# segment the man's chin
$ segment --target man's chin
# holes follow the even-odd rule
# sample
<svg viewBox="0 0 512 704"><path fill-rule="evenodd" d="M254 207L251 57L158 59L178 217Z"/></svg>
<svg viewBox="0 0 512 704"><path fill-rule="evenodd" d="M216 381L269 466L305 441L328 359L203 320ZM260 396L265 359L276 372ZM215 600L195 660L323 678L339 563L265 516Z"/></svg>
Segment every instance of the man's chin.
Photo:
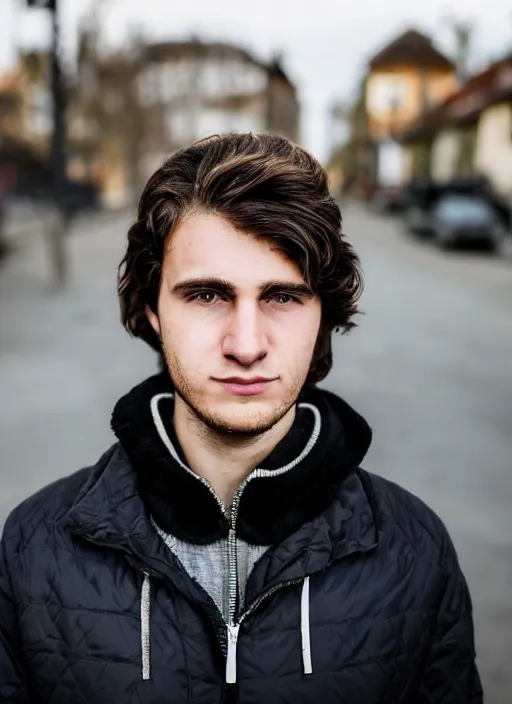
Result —
<svg viewBox="0 0 512 704"><path fill-rule="evenodd" d="M267 431L274 426L279 419L275 414L267 412L249 412L231 411L226 410L209 413L209 425L211 429L221 434L237 435L244 436L257 436Z"/></svg>
<svg viewBox="0 0 512 704"><path fill-rule="evenodd" d="M238 435L248 437L260 435L268 431L282 419L290 409L285 405L280 405L259 399L249 402L245 401L241 403L237 400L233 402L214 404L208 409L195 409L196 413L206 425L219 434Z"/></svg>

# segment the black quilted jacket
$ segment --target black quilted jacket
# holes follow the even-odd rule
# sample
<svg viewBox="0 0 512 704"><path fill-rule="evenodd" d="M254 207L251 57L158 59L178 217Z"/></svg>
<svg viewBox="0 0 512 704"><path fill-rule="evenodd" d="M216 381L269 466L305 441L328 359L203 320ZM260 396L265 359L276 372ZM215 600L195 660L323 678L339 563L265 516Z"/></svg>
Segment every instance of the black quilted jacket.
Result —
<svg viewBox="0 0 512 704"><path fill-rule="evenodd" d="M399 487L352 465L358 455L349 438L368 445L368 431L362 420L338 398L321 393L321 403L332 408L335 433L322 439L312 467L294 475L307 483L293 494L290 476L272 478L272 493L263 479L240 503L240 531L245 539L275 528L277 539L256 565L247 585L244 613L239 617L237 650L230 649L237 676L226 676L227 630L211 598L183 569L154 529L150 480L141 481L142 465L155 479L160 501L166 491L178 493L184 502L196 499L199 509L187 531L202 526L204 542L225 532L224 517L215 516L196 479L176 480L177 467L167 466L165 477L172 477L167 488L158 469L164 460L164 447L144 448L136 438L139 429L146 438L148 418L136 415L133 392L115 412L114 427L122 439L93 466L48 486L12 512L6 524L1 545L0 580L0 703L47 704L193 704L237 701L243 704L339 704L480 704L483 699L475 662L470 596L444 525L422 502ZM268 510L255 514L253 501L261 501L266 492ZM281 523L272 514L280 504L287 514ZM180 508L167 517L171 524ZM130 440L126 434L132 417Z"/></svg>

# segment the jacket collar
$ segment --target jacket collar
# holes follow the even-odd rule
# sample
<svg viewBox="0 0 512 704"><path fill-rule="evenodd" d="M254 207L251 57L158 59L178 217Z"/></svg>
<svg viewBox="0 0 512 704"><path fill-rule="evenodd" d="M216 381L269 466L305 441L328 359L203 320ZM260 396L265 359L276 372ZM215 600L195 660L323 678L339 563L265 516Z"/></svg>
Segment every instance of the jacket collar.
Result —
<svg viewBox="0 0 512 704"><path fill-rule="evenodd" d="M279 543L323 512L335 499L342 484L359 465L371 442L371 430L365 421L343 401L329 392L312 389L300 397L299 402L312 405L319 410L321 420L320 435L306 456L289 471L279 472L280 463L292 463L307 445L314 427L314 416L306 409L298 411L295 426L263 464L270 472L249 482L241 497L236 528L238 536L252 544L270 545ZM151 402L158 396L162 396L160 417L165 427L165 435L173 442L172 413L172 386L167 374L158 374L133 389L117 403L112 416L112 427L136 472L138 489L147 511L162 529L180 539L199 544L211 543L228 535L229 523L210 488L184 466L174 437L175 452L170 452L161 431L156 428Z"/></svg>
<svg viewBox="0 0 512 704"><path fill-rule="evenodd" d="M180 590L198 603L204 602L204 596L195 582L187 578L178 562L152 525L139 492L137 477L123 448L117 443L97 464L70 509L59 522L59 526L101 547L115 549L125 554L130 562L139 570L172 581ZM364 479L365 474L358 471L350 474L338 489L336 500L310 522L305 523L280 543L272 545L259 560L258 569L254 570L247 585L247 600L251 600L265 589L270 589L279 582L298 579L320 571L349 555L368 552L378 544L378 531L372 503L370 487Z"/></svg>

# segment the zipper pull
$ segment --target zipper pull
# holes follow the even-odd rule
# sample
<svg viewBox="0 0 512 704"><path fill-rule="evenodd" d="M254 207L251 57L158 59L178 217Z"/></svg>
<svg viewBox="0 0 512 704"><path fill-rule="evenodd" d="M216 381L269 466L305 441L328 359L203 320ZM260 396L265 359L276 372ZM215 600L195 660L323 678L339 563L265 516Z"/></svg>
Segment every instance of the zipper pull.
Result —
<svg viewBox="0 0 512 704"><path fill-rule="evenodd" d="M240 623L235 625L227 625L228 647L226 665L226 684L235 684L237 676L236 662L238 635L239 635Z"/></svg>

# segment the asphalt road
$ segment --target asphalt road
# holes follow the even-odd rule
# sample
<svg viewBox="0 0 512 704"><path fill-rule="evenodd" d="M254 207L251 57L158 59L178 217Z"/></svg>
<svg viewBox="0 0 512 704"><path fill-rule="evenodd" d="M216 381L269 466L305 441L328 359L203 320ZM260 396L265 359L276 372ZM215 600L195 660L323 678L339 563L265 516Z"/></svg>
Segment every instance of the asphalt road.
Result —
<svg viewBox="0 0 512 704"><path fill-rule="evenodd" d="M335 340L335 366L325 384L345 397L369 420L376 436L364 466L403 485L426 501L442 517L452 535L473 596L479 663L488 704L512 704L512 493L512 258L460 253L447 254L405 236L397 220L375 216L353 203L343 207L346 232L360 254L367 281L358 329ZM115 290L115 270L121 255L128 220L122 216L83 223L70 239L71 283L66 292L53 292L47 282L44 250L37 238L0 270L0 527L12 506L41 486L91 462L114 440L109 429L110 411L118 396L157 367L154 355L139 342L130 340L119 324Z"/></svg>
<svg viewBox="0 0 512 704"><path fill-rule="evenodd" d="M358 329L336 340L334 369L325 384L346 397L367 418L374 429L374 442L364 466L397 482L419 496L437 512L450 530L473 596L478 658L488 704L512 704L512 441L512 259L509 249L499 258L475 252L444 253L405 234L399 220L374 215L352 203L343 209L346 233L361 256L366 283Z"/></svg>

